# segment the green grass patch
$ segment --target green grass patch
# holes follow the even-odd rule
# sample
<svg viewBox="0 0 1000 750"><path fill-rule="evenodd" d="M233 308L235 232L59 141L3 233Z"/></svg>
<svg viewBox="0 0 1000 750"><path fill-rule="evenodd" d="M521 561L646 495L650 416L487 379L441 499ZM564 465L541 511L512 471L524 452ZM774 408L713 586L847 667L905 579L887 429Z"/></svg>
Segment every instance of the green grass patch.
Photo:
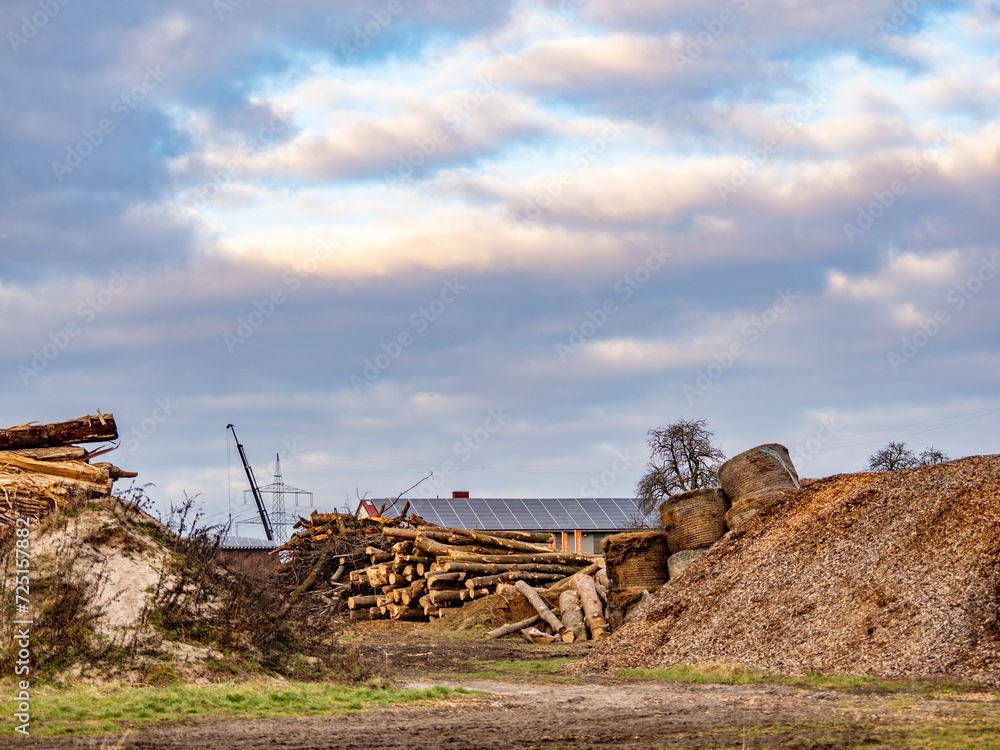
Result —
<svg viewBox="0 0 1000 750"><path fill-rule="evenodd" d="M428 676L443 679L499 679L515 677L519 678L532 677L543 681L578 682L578 678L560 673L561 667L576 660L569 657L554 657L550 659L524 660L488 660L470 659L469 664L471 669L460 672L447 672L429 674Z"/></svg>
<svg viewBox="0 0 1000 750"><path fill-rule="evenodd" d="M920 693L937 697L983 691L982 687L969 683L957 683L908 680L890 680L871 676L842 674L824 675L813 673L795 677L728 665L693 665L679 664L660 669L616 670L616 676L626 678L675 681L679 682L732 684L741 685L764 684L778 684L819 689L831 689L845 691L866 691Z"/></svg>
<svg viewBox="0 0 1000 750"><path fill-rule="evenodd" d="M36 685L32 693L32 736L86 735L112 733L162 722L211 718L219 719L288 716L315 716L347 713L388 705L430 702L457 697L478 697L478 692L436 686L425 689L400 690L375 687L352 687L331 683L278 682L271 680L258 680L239 684L195 685L177 682L161 687L125 687L77 686L63 689Z"/></svg>

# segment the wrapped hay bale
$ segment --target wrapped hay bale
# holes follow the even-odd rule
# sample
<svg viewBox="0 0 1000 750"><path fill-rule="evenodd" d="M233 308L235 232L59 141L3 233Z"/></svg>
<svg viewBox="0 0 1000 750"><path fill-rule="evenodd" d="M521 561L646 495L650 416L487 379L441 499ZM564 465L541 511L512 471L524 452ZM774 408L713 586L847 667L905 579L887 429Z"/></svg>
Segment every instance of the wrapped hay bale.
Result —
<svg viewBox="0 0 1000 750"><path fill-rule="evenodd" d="M695 560L707 552L709 548L705 548L685 550L674 554L668 559L668 567L670 578L675 579L681 575Z"/></svg>
<svg viewBox="0 0 1000 750"><path fill-rule="evenodd" d="M661 531L645 531L618 534L605 538L602 547L605 557L607 574L612 592L625 592L631 590L645 590L654 591L664 584L668 578L666 561L669 556L667 536Z"/></svg>
<svg viewBox="0 0 1000 750"><path fill-rule="evenodd" d="M791 460L787 448L779 444L764 444L741 453L725 462L720 468L718 473L721 485L726 495L733 504L755 493L770 489L789 488L800 489L799 479Z"/></svg>
<svg viewBox="0 0 1000 750"><path fill-rule="evenodd" d="M730 530L739 532L744 531L753 518L757 516L759 512L764 510L783 498L790 492L795 492L787 487L780 489L767 489L754 493L734 502L730 510L725 513L725 520Z"/></svg>
<svg viewBox="0 0 1000 750"><path fill-rule="evenodd" d="M676 552L701 548L710 546L726 533L725 513L727 506L725 494L718 488L708 488L686 492L672 496L660 506L661 519L667 538L669 549Z"/></svg>

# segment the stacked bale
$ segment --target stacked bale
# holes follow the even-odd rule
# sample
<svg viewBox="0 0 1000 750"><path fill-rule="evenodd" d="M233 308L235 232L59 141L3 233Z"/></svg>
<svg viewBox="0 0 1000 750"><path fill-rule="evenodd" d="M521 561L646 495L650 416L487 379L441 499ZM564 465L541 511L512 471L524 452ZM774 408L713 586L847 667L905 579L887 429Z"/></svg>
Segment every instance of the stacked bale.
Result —
<svg viewBox="0 0 1000 750"><path fill-rule="evenodd" d="M609 584L609 609L617 609L623 617L631 607L641 600L644 591L654 592L668 581L668 560L670 552L666 533L657 530L617 534L606 538L602 545Z"/></svg>
<svg viewBox="0 0 1000 750"><path fill-rule="evenodd" d="M789 493L800 489L799 478L786 448L779 444L764 444L739 454L722 465L719 470L719 476L723 489L733 505L724 516L729 529L742 532L753 518Z"/></svg>
<svg viewBox="0 0 1000 750"><path fill-rule="evenodd" d="M660 514L670 550L674 553L668 560L669 576L673 578L680 574L692 561L726 533L725 514L728 506L726 494L719 488L706 488L683 493L672 496L660 506Z"/></svg>

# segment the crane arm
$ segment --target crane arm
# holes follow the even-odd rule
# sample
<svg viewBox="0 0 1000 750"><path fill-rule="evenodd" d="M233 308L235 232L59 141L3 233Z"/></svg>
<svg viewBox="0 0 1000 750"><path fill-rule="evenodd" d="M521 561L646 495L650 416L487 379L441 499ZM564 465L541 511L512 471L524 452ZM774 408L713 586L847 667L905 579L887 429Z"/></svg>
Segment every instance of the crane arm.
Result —
<svg viewBox="0 0 1000 750"><path fill-rule="evenodd" d="M231 430L249 483L251 491L255 500L257 507L266 536L269 541L273 541L273 535L270 520L265 505L263 501L252 469L246 458L243 445L239 441L236 435L234 425L230 423L226 428Z"/></svg>

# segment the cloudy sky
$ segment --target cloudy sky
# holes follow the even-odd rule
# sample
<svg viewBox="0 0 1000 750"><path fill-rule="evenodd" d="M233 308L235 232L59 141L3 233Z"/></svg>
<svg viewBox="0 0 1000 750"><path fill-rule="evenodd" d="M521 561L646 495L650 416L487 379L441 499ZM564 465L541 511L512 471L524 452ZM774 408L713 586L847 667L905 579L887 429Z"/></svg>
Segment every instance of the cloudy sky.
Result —
<svg viewBox="0 0 1000 750"><path fill-rule="evenodd" d="M858 470L888 439L962 455L999 452L998 321L1000 310L1000 3L905 0L662 2L646 0L320 2L11 0L0 5L0 118L0 422L57 421L101 409L115 414L124 439L114 461L139 473L161 505L197 493L211 519L249 512L227 423L234 423L263 484L281 452L287 482L314 492L316 506L334 508L361 494L393 496L433 472L414 494L541 497L630 496L643 470L647 429L680 418L706 418L727 456L766 441L786 444L806 477Z"/></svg>

